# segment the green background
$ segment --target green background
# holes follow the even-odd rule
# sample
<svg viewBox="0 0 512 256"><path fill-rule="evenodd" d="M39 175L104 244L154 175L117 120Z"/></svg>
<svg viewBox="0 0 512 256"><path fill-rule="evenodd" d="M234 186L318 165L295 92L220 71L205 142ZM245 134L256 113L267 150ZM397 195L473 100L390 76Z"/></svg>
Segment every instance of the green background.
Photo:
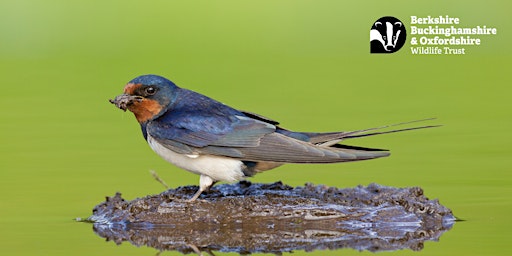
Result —
<svg viewBox="0 0 512 256"><path fill-rule="evenodd" d="M118 246L95 235L90 224L74 222L73 218L90 216L92 207L119 190L127 200L161 192L164 188L152 179L148 170L155 170L172 187L198 183L198 177L172 166L153 153L141 136L139 127L131 113L124 113L108 103L108 99L120 94L125 83L138 75L152 73L168 77L179 85L202 93L235 107L259 113L277 120L286 128L307 131L351 130L431 117L439 118L433 123L445 125L440 128L367 138L350 142L358 145L392 149L392 157L372 161L322 166L288 165L252 178L253 182L273 182L279 180L294 186L309 182L347 188L373 182L390 186L421 186L429 198L437 198L466 222L459 222L437 242L428 242L419 254L405 249L395 254L454 255L510 255L512 197L511 153L511 28L510 3L506 1L430 1L422 3L404 1L352 2L342 1L36 1L3 0L0 4L0 137L0 249L6 255L155 255L154 249L125 244ZM482 46L467 46L464 56L429 56L411 55L409 42L397 53L385 55L369 55L369 28L378 17L392 15L409 24L409 16L446 15L459 17L463 26L485 25L498 28L497 36L481 36ZM314 255L373 254L346 249L338 251L315 251Z"/></svg>

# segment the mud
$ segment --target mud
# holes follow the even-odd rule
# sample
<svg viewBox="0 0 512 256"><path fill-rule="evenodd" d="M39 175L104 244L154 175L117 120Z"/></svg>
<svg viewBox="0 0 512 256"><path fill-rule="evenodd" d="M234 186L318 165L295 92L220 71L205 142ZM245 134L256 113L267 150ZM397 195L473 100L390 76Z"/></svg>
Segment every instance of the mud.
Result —
<svg viewBox="0 0 512 256"><path fill-rule="evenodd" d="M438 200L428 200L420 187L404 188L395 188L372 184L366 187L361 186L345 189L307 184L302 187L290 187L279 182L271 184L259 184L247 182L214 186L210 192L194 202L186 202L197 191L197 186L187 186L168 190L163 193L129 201L124 200L119 193L93 208L93 215L86 220L94 222L93 229L98 235L118 244L126 241L138 246L149 246L161 251L173 250L185 253L194 253L218 251L246 254L258 252L277 253L299 250L310 251L324 249L352 248L357 250L384 251L407 249L417 251L422 249L424 241L437 241L441 235L452 227L455 217L449 209L439 204Z"/></svg>

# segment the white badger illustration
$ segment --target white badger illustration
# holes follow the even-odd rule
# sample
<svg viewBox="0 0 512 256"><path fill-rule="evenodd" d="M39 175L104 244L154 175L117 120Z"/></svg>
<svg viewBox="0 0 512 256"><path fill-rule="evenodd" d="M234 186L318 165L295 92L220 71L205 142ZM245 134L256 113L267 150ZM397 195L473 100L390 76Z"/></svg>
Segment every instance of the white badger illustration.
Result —
<svg viewBox="0 0 512 256"><path fill-rule="evenodd" d="M379 30L375 29L371 29L370 32L370 41L378 40L383 46L386 51L391 51L395 48L401 32L399 28L395 33L394 29L395 25L399 27L401 27L404 25L400 22L396 22L393 24L389 22L386 22L386 33L384 36ZM377 29L379 26L383 26L382 22L377 21L374 24ZM391 47L393 48L388 48Z"/></svg>

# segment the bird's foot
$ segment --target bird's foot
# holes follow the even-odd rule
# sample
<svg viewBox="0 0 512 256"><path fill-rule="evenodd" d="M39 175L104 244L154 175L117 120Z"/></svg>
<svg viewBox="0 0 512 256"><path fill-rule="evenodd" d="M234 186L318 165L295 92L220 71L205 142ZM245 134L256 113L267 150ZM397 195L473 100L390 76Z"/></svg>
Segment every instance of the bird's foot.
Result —
<svg viewBox="0 0 512 256"><path fill-rule="evenodd" d="M198 189L198 190L191 198L186 201L188 202L193 202L201 195L203 191L202 189Z"/></svg>

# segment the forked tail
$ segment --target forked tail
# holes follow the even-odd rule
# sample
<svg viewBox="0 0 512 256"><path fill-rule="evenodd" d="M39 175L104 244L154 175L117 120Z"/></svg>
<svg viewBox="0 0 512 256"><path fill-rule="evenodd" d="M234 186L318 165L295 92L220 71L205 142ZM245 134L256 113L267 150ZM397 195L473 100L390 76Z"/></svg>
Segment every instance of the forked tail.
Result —
<svg viewBox="0 0 512 256"><path fill-rule="evenodd" d="M430 125L405 128L386 131L371 132L397 126L400 126L413 123L435 120L437 118L429 118L427 119L416 120L412 121L399 123L377 127L353 131L343 132L316 133L304 133L311 138L309 142L317 145L326 146L332 146L342 141L343 140L383 134L422 129L438 127L442 125Z"/></svg>

